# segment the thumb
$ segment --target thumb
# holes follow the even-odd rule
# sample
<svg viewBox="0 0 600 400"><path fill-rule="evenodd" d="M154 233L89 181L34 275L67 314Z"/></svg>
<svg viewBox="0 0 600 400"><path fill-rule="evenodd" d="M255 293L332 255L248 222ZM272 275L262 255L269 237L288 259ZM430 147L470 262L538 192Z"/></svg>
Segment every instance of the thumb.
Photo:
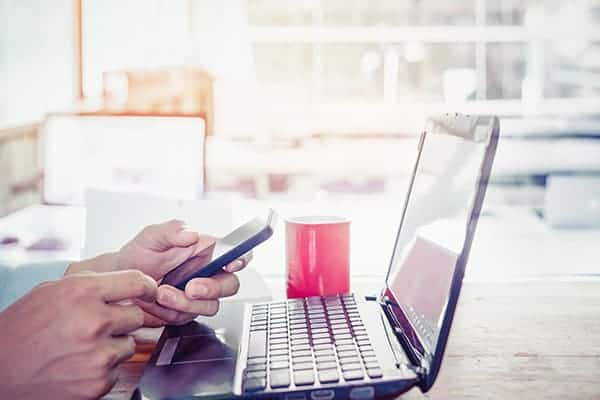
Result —
<svg viewBox="0 0 600 400"><path fill-rule="evenodd" d="M199 239L199 234L188 229L183 221L173 219L167 222L146 227L143 231L144 239L150 248L152 248L158 251L163 251L175 247L188 247L197 243Z"/></svg>

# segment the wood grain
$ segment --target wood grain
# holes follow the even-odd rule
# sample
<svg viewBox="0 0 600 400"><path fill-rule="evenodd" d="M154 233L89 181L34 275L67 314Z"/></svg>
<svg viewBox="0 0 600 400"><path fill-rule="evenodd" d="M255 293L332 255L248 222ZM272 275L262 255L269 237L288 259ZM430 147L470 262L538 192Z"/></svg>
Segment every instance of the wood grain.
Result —
<svg viewBox="0 0 600 400"><path fill-rule="evenodd" d="M405 394L402 399L589 399L600 399L600 280L578 281L558 281L554 280L511 283L465 283L442 369L433 390L424 395L416 388ZM146 343L134 362L129 362L122 366L121 380L106 399L117 400L128 399L135 387L143 370L147 352L151 347Z"/></svg>

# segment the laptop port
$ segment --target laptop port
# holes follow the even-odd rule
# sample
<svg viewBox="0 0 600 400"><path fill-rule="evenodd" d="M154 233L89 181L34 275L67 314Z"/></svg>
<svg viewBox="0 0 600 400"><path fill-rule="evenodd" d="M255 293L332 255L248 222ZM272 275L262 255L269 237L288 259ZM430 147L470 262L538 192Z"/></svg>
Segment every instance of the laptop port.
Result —
<svg viewBox="0 0 600 400"><path fill-rule="evenodd" d="M285 396L285 400L306 400L306 395L302 393L291 393L293 394L288 394Z"/></svg>
<svg viewBox="0 0 600 400"><path fill-rule="evenodd" d="M334 399L335 395L335 394L334 390L316 390L311 392L311 399L314 400L330 400Z"/></svg>
<svg viewBox="0 0 600 400"><path fill-rule="evenodd" d="M369 386L365 387L360 387L354 388L350 391L349 396L350 400L369 400L374 399L374 396L375 392L373 387Z"/></svg>

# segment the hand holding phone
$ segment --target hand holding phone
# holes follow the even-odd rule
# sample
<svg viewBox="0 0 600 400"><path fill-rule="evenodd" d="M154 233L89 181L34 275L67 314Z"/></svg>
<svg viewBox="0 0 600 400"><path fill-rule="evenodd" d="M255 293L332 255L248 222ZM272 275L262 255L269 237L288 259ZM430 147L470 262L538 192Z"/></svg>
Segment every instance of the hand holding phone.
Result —
<svg viewBox="0 0 600 400"><path fill-rule="evenodd" d="M189 259L166 274L160 284L168 284L178 288L184 290L187 283L192 279L200 277L209 277L219 272L222 268L248 252L271 237L273 233L276 216L273 210L270 210L266 218L255 218L231 232L226 236L216 241L211 245L203 250L197 255Z"/></svg>

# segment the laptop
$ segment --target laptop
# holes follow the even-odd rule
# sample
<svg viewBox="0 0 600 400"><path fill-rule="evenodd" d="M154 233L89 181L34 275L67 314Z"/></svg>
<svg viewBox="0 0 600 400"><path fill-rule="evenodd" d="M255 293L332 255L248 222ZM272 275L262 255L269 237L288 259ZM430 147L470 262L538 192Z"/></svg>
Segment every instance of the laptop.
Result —
<svg viewBox="0 0 600 400"><path fill-rule="evenodd" d="M381 290L371 297L354 294L286 300L252 304L226 303L216 317L199 319L183 326L173 326L165 329L146 367L134 397L146 399L211 399L232 398L297 400L368 399L397 396L416 386L425 393L433 386L440 369L458 300L469 253L483 202L498 141L499 123L496 117L447 114L429 120L418 142L417 154L403 207L399 205L400 223L386 276L381 283Z"/></svg>

